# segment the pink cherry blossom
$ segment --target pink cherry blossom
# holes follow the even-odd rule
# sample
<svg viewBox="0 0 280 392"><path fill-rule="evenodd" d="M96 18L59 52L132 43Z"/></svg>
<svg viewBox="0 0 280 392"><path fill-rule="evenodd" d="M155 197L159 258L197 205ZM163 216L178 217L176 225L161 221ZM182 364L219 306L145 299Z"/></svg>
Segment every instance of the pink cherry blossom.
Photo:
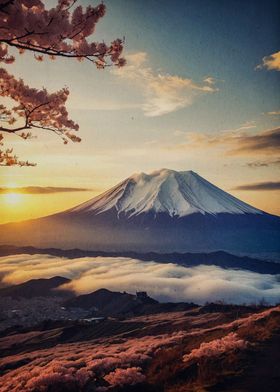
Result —
<svg viewBox="0 0 280 392"><path fill-rule="evenodd" d="M8 54L8 47L11 46L17 48L21 54L24 49L35 51L33 52L40 54L36 57L40 62L44 54L55 56L78 58L84 58L94 63L104 61L104 65L114 64L121 67L124 63L120 56L123 50L123 41L119 39L115 40L110 44L89 42L88 38L94 33L96 25L101 18L105 15L106 9L105 4L100 4L96 6L88 5L85 9L80 5L74 8L75 0L68 1L64 0L59 0L57 6L50 9L46 9L44 2L39 0L34 0L30 1L24 0L0 0L0 23L1 27L0 38L0 61L10 62L15 59Z"/></svg>
<svg viewBox="0 0 280 392"><path fill-rule="evenodd" d="M90 42L89 37L94 33L96 24L105 15L106 9L105 4L83 7L81 5L74 7L77 0L59 0L56 6L50 9L46 9L44 2L40 0L0 0L0 63L9 64L15 61L15 57L8 52L11 47L17 48L19 54L23 54L26 50L34 52L34 56L37 61L43 61L45 56L53 60L59 57L73 58L80 61L87 60L91 62L99 69L103 69L111 64L119 67L125 65L125 59L121 57L123 49L123 40L117 39L108 44L95 42ZM80 142L81 138L74 133L80 128L73 120L69 119L67 110L65 105L70 91L64 88L54 93L50 93L44 88L40 90L27 86L22 79L17 80L14 76L8 73L4 68L0 68L0 95L11 99L17 103L11 110L0 104L0 158L0 166L34 166L34 164L27 161L19 160L11 148L3 149L3 133L15 134L25 140L33 137L29 129L39 128L57 134L62 140L66 145L69 140L73 142Z"/></svg>

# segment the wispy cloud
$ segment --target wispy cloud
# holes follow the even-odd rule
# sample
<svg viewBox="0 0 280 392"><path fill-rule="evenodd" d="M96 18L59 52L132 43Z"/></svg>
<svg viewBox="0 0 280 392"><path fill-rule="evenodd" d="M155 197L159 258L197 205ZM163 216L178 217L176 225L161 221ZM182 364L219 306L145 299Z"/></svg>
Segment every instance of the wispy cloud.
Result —
<svg viewBox="0 0 280 392"><path fill-rule="evenodd" d="M255 191L267 191L280 190L280 182L278 181L274 182L270 181L272 182L263 182L240 185L232 189L234 190L238 190Z"/></svg>
<svg viewBox="0 0 280 392"><path fill-rule="evenodd" d="M125 68L111 70L115 75L132 82L141 90L144 97L144 102L141 107L147 117L152 117L159 116L179 110L192 104L197 97L202 95L216 92L218 90L215 86L215 79L211 77L206 78L200 83L196 83L191 79L154 71L148 64L148 57L146 52L139 52L125 56L128 62Z"/></svg>
<svg viewBox="0 0 280 392"><path fill-rule="evenodd" d="M236 137L233 135L228 141L232 146L231 152L234 154L250 153L254 152L275 153L279 153L280 141L280 128L277 128L268 130L253 134L249 134L239 135ZM227 139L225 138L225 142L227 142Z"/></svg>
<svg viewBox="0 0 280 392"><path fill-rule="evenodd" d="M216 83L216 79L210 76L205 78L204 77L203 82L204 82L210 85L215 85Z"/></svg>
<svg viewBox="0 0 280 392"><path fill-rule="evenodd" d="M186 141L176 146L176 148L209 147L215 147L224 146L228 155L264 154L264 155L276 153L278 156L280 144L280 128L266 130L256 133L246 131L253 126L244 127L244 126L234 131L231 130L213 134L189 133L186 134Z"/></svg>
<svg viewBox="0 0 280 392"><path fill-rule="evenodd" d="M266 113L267 115L274 116L279 116L280 114L280 110L275 110L277 111L271 111Z"/></svg>
<svg viewBox="0 0 280 392"><path fill-rule="evenodd" d="M48 194L66 192L72 192L89 191L93 189L80 188L64 187L47 187L33 186L29 186L27 187L15 187L11 188L5 187L0 188L0 194L14 193L29 194Z"/></svg>
<svg viewBox="0 0 280 392"><path fill-rule="evenodd" d="M275 158L277 159L260 160L249 162L245 165L251 168L267 167L271 166L275 166L280 165L280 158Z"/></svg>
<svg viewBox="0 0 280 392"><path fill-rule="evenodd" d="M190 268L170 263L146 262L134 259L117 257L117 258L104 257L90 258L91 257L68 260L68 259L44 255L16 255L0 258L0 275L5 283L19 283L34 278L47 278L60 275L72 279L69 287L80 294L91 292L100 288L105 288L117 291L126 291L132 293L141 290L147 291L149 295L161 301L190 301L201 304L207 301L214 301L223 300L230 303L251 303L258 302L263 298L272 305L280 301L280 288L277 276L260 274L241 270L229 270L214 266L208 266L202 265Z"/></svg>
<svg viewBox="0 0 280 392"><path fill-rule="evenodd" d="M280 71L280 51L279 51L267 56L263 57L262 62L261 64L257 65L256 69L263 69Z"/></svg>

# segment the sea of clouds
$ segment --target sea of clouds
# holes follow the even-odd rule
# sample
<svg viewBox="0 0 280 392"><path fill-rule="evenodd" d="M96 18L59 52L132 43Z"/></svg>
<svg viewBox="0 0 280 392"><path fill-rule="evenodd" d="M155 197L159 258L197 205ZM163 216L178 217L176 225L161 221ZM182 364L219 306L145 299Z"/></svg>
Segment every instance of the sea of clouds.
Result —
<svg viewBox="0 0 280 392"><path fill-rule="evenodd" d="M132 293L139 291L147 291L150 296L161 301L171 301L176 302L181 301L194 302L200 304L211 301L223 301L227 303L244 304L254 304L264 300L268 303L273 305L280 302L280 281L279 276L257 273L241 270L225 269L215 266L202 265L193 267L186 267L171 263L146 262L129 258L91 257L71 259L63 258L47 255L31 255L24 254L0 257L0 272L1 286L20 283L35 278L49 278L55 276L62 276L72 279L71 283L65 286L80 294L91 292L101 288L105 288L116 291L125 291Z"/></svg>

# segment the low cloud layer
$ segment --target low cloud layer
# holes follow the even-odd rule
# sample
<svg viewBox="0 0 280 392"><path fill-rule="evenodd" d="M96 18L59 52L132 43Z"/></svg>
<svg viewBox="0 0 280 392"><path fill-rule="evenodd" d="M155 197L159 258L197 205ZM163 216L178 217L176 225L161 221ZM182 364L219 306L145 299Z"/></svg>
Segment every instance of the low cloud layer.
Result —
<svg viewBox="0 0 280 392"><path fill-rule="evenodd" d="M0 188L0 194L14 193L29 194L48 194L66 192L75 192L84 191L88 191L91 189L82 188L62 187L47 187L33 186L30 186L26 187L20 187L10 188L6 187Z"/></svg>
<svg viewBox="0 0 280 392"><path fill-rule="evenodd" d="M144 97L144 101L142 108L146 116L151 117L160 116L180 109L191 105L198 96L219 91L215 86L215 79L211 77L206 77L201 83L197 83L191 79L154 71L148 64L148 57L146 52L139 52L125 56L128 62L125 69L114 69L112 72L123 79L133 82L133 85L139 88Z"/></svg>
<svg viewBox="0 0 280 392"><path fill-rule="evenodd" d="M2 279L2 284L16 284L34 278L48 278L59 275L72 279L72 283L65 287L75 290L79 294L91 292L100 288L105 288L117 291L126 291L132 293L141 290L147 291L149 295L161 301L190 301L201 304L210 301L217 301L222 300L228 303L257 303L263 299L272 304L280 303L280 291L279 276L266 275L240 270L228 270L213 266L199 266L188 268L170 263L145 262L127 258L103 258L105 257L68 259L55 257L47 255L14 255L0 258L0 275Z"/></svg>
<svg viewBox="0 0 280 392"><path fill-rule="evenodd" d="M267 56L263 57L262 62L262 63L257 66L256 69L263 69L280 71L280 51L279 51Z"/></svg>
<svg viewBox="0 0 280 392"><path fill-rule="evenodd" d="M280 182L278 181L274 182L263 182L248 184L241 185L234 188L234 190L244 190L248 191L249 190L255 191L260 191L265 190L263 191L272 190L280 190Z"/></svg>

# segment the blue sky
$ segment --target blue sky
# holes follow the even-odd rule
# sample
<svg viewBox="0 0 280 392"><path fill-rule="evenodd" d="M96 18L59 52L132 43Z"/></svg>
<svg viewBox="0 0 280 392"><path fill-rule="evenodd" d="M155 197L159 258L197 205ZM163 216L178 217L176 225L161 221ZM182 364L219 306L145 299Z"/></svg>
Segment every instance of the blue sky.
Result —
<svg viewBox="0 0 280 392"><path fill-rule="evenodd" d="M279 100L279 75L275 72L253 72L256 66L264 56L279 50L279 7L276 1L227 1L218 0L207 1L203 0L183 1L126 1L115 0L108 2L108 17L103 20L105 29L109 29L111 21L112 32L118 35L125 34L126 38L127 50L136 51L144 51L148 53L152 66L170 73L199 80L206 75L211 75L216 78L225 81L219 95L206 104L214 115L212 116L213 126L218 125L214 120L222 102L230 123L241 117L245 121L250 117L277 107ZM269 94L264 93L269 90Z"/></svg>
<svg viewBox="0 0 280 392"><path fill-rule="evenodd" d="M279 191L238 191L232 189L242 184L279 180L279 163L275 163L279 156L273 147L263 149L249 148L236 153L238 143L249 143L245 137L258 136L279 126L280 95L279 90L279 68L255 67L263 63L263 58L279 52L279 7L276 1L224 0L169 0L106 0L107 13L99 23L92 39L108 42L115 38L125 36L125 55L129 64L120 71L114 70L97 71L92 64L60 59L39 63L35 61L32 54L17 55L17 60L8 70L35 87L47 87L51 92L68 85L71 93L68 106L71 117L80 124L81 144L64 146L52 135L40 133L38 140L24 141L9 138L16 152L23 158L36 161L38 165L34 168L9 168L1 169L0 185L13 184L20 186L67 186L93 188L92 192L73 195L63 202L56 203L56 195L52 195L53 209L67 207L92 196L135 172L150 171L165 167L181 170L194 170L217 185L260 208L279 213ZM84 5L97 2L79 1ZM50 7L55 0L47 0Z"/></svg>

